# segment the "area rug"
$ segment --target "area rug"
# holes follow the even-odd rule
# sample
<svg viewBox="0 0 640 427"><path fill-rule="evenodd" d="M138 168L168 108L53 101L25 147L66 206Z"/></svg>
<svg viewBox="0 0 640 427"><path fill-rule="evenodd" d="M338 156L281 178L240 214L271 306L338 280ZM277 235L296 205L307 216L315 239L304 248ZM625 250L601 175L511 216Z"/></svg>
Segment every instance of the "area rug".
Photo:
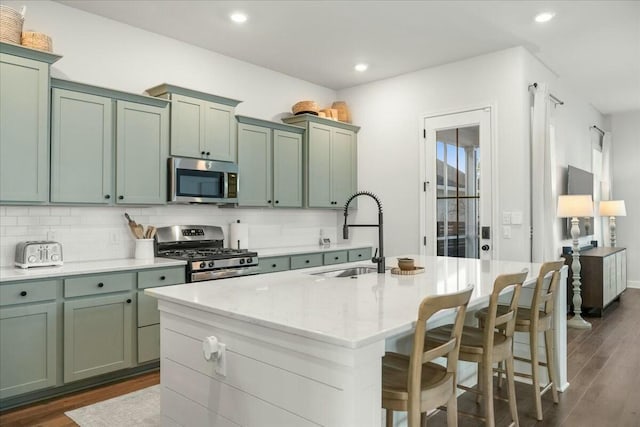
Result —
<svg viewBox="0 0 640 427"><path fill-rule="evenodd" d="M80 408L64 413L81 427L104 427L127 426L160 426L160 385L155 385L150 387Z"/></svg>

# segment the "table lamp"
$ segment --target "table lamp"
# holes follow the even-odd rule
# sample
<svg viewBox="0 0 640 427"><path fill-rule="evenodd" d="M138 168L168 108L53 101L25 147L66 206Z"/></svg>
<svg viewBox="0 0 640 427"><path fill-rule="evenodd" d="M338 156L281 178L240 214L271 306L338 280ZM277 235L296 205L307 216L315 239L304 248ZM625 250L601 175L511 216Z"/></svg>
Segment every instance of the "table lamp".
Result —
<svg viewBox="0 0 640 427"><path fill-rule="evenodd" d="M610 242L611 247L616 247L616 216L626 216L626 209L624 200L610 200L606 201L601 201L599 205L599 216L609 216Z"/></svg>
<svg viewBox="0 0 640 427"><path fill-rule="evenodd" d="M571 235L573 243L572 248L572 262L571 267L573 274L572 278L573 294L574 317L567 321L567 326L582 329L591 329L591 324L582 319L581 312L581 304L582 306L580 273L581 267L579 259L579 253L578 238L580 233L579 226L579 217L589 217L593 216L593 203L591 195L562 195L558 197L557 217L571 218Z"/></svg>

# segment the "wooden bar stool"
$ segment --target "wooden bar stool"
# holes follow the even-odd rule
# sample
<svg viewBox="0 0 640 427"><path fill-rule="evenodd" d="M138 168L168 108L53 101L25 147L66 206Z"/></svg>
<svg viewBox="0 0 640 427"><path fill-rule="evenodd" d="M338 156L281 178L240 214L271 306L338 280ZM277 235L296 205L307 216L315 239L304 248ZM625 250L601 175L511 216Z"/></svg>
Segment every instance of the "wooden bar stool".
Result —
<svg viewBox="0 0 640 427"><path fill-rule="evenodd" d="M545 262L541 267L537 278L530 307L519 307L516 315L515 331L528 333L531 359L513 356L515 360L531 364L531 374L515 372L513 373L517 376L531 379L534 386L534 394L536 410L536 416L539 421L543 420L541 396L551 388L554 403L558 403L558 399L556 371L554 361L555 351L554 346L555 332L552 321L553 315L555 294L560 280L560 270L564 264L564 261ZM539 360L538 353L538 340L540 332L544 332L546 363ZM549 378L549 383L540 389L538 366L546 367ZM482 324L486 319L487 311L483 309L475 314ZM507 306L499 305L498 310L499 315L507 310ZM499 384L501 384L502 369L498 369ZM550 284L545 290L545 283Z"/></svg>
<svg viewBox="0 0 640 427"><path fill-rule="evenodd" d="M519 426L514 385L514 376L512 344L518 302L522 285L527 276L527 272L522 273L501 275L495 279L487 310L487 315L484 328L465 325L463 328L459 354L459 360L478 363L478 390L458 385L463 390L479 393L483 397L484 409L484 417L474 414L458 412L462 415L483 419L488 427L495 427L493 384L493 364L505 361L506 367L510 412L513 420L512 425ZM427 331L425 341L427 346L438 345L446 341L451 332L451 325L447 325ZM498 301L501 294L506 294L511 291L508 310L498 314Z"/></svg>
<svg viewBox="0 0 640 427"><path fill-rule="evenodd" d="M473 290L472 286L460 292L446 295L426 297L421 303L418 312L418 318L414 332L412 352L410 356L391 352L386 353L382 361L382 407L386 409L386 427L393 427L393 411L408 411L408 427L418 427L425 412L447 404L447 426L452 427L457 426L456 376L458 353L460 346L460 337L469 300ZM424 339L427 320L436 313L446 309L457 309L454 325L450 325L450 334L438 346L432 346L425 352ZM447 357L446 367L432 362L438 357Z"/></svg>

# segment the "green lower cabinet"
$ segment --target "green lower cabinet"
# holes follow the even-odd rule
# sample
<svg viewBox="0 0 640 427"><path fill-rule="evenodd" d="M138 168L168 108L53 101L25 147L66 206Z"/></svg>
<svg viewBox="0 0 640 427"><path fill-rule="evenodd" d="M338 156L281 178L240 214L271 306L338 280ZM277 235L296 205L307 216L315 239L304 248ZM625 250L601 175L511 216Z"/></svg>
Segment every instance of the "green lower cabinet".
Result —
<svg viewBox="0 0 640 427"><path fill-rule="evenodd" d="M259 269L260 273L271 273L281 271L285 271L290 269L290 256L284 256L283 257L279 257L259 258Z"/></svg>
<svg viewBox="0 0 640 427"><path fill-rule="evenodd" d="M130 367L133 365L132 349L134 326L134 296L129 292L96 297L80 298L73 300L65 300L64 305L64 382L66 383Z"/></svg>
<svg viewBox="0 0 640 427"><path fill-rule="evenodd" d="M373 258L372 257L372 252L371 248L361 248L357 249L353 249L348 251L348 262L361 261L369 259Z"/></svg>
<svg viewBox="0 0 640 427"><path fill-rule="evenodd" d="M323 261L324 265L344 263L348 262L348 251L343 251L327 252L323 254Z"/></svg>
<svg viewBox="0 0 640 427"><path fill-rule="evenodd" d="M56 386L57 312L57 304L53 302L17 306L0 309L0 399L49 387Z"/></svg>
<svg viewBox="0 0 640 427"><path fill-rule="evenodd" d="M311 254L296 255L290 257L291 266L290 267L292 270L297 269L314 267L323 265L323 253L309 253Z"/></svg>
<svg viewBox="0 0 640 427"><path fill-rule="evenodd" d="M160 359L160 325L158 324L138 328L138 350L137 363L144 363L155 360Z"/></svg>

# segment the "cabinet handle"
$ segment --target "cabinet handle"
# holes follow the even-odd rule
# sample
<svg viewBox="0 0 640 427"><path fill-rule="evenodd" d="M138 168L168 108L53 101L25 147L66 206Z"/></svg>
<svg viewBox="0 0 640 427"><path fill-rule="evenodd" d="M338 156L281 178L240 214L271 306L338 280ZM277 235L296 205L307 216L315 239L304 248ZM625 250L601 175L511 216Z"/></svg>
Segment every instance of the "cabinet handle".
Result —
<svg viewBox="0 0 640 427"><path fill-rule="evenodd" d="M126 302L126 303L130 303L133 301L131 299L127 299Z"/></svg>
<svg viewBox="0 0 640 427"><path fill-rule="evenodd" d="M122 195L118 196L119 201L120 200L123 200L125 198L123 197L125 196Z"/></svg>
<svg viewBox="0 0 640 427"><path fill-rule="evenodd" d="M20 294L22 297L27 296L27 291L21 291Z"/></svg>
<svg viewBox="0 0 640 427"><path fill-rule="evenodd" d="M207 153L204 151L202 151L201 154L203 156Z"/></svg>
<svg viewBox="0 0 640 427"><path fill-rule="evenodd" d="M358 254L358 257L361 258L362 256L362 254Z"/></svg>
<svg viewBox="0 0 640 427"><path fill-rule="evenodd" d="M100 288L104 287L104 283L100 282L97 286Z"/></svg>
<svg viewBox="0 0 640 427"><path fill-rule="evenodd" d="M333 258L335 259L333 260L337 260L340 258L337 256Z"/></svg>
<svg viewBox="0 0 640 427"><path fill-rule="evenodd" d="M210 152L206 152L206 155L209 156L210 156Z"/></svg>
<svg viewBox="0 0 640 427"><path fill-rule="evenodd" d="M271 200L268 200L267 203L271 203Z"/></svg>
<svg viewBox="0 0 640 427"><path fill-rule="evenodd" d="M160 280L165 280L166 279L166 275L165 277L164 275L160 277Z"/></svg>
<svg viewBox="0 0 640 427"><path fill-rule="evenodd" d="M277 264L272 264L272 268L276 268L277 266Z"/></svg>
<svg viewBox="0 0 640 427"><path fill-rule="evenodd" d="M278 204L279 202L280 201L276 200L275 203Z"/></svg>
<svg viewBox="0 0 640 427"><path fill-rule="evenodd" d="M310 263L310 260L305 260L305 263L308 263L306 264Z"/></svg>
<svg viewBox="0 0 640 427"><path fill-rule="evenodd" d="M107 195L104 196L105 199L110 199L111 196L107 194Z"/></svg>

